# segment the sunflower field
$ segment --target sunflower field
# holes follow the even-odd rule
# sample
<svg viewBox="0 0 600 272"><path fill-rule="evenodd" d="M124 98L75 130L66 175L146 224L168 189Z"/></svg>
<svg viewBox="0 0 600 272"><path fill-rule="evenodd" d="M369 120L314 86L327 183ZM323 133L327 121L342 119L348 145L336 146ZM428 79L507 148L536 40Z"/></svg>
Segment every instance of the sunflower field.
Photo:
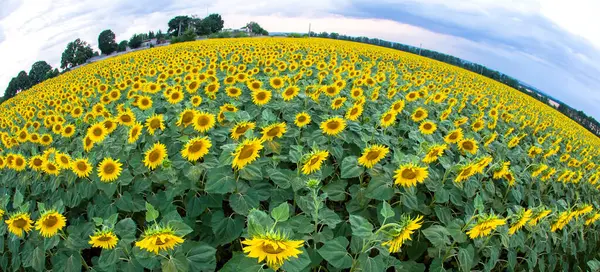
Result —
<svg viewBox="0 0 600 272"><path fill-rule="evenodd" d="M599 173L600 139L550 107L500 83L436 61L382 47L325 39L248 38L191 42L134 52L81 67L26 90L0 106L0 267L2 271L338 271L526 271L568 271L599 270L600 231Z"/></svg>

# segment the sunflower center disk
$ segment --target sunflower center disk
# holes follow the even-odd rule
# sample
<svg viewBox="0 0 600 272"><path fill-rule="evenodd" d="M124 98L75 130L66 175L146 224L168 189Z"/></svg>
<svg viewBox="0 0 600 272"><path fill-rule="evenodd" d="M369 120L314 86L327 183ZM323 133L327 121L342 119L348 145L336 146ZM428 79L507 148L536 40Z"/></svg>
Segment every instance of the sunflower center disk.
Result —
<svg viewBox="0 0 600 272"><path fill-rule="evenodd" d="M57 224L58 220L59 219L55 216L51 215L52 216L48 216L43 222L43 224L44 226L49 228L55 226Z"/></svg>
<svg viewBox="0 0 600 272"><path fill-rule="evenodd" d="M22 218L18 218L20 219L14 220L12 225L17 228L23 228L27 225L27 221L24 219Z"/></svg>
<svg viewBox="0 0 600 272"><path fill-rule="evenodd" d="M246 159L250 157L251 157L254 152L254 148L251 146L244 146L240 152L239 157L240 160Z"/></svg>
<svg viewBox="0 0 600 272"><path fill-rule="evenodd" d="M406 169L402 171L402 177L406 179L413 179L417 177L417 173L414 171L410 169Z"/></svg>
<svg viewBox="0 0 600 272"><path fill-rule="evenodd" d="M280 247L276 249L273 246L269 245L264 245L262 248L264 252L271 254L278 254L284 251L284 249Z"/></svg>

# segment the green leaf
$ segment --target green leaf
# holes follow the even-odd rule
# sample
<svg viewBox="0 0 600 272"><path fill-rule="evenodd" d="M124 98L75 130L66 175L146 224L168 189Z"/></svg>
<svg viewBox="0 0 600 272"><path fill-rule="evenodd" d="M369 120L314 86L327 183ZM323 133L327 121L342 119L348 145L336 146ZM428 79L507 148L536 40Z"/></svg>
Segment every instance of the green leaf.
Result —
<svg viewBox="0 0 600 272"><path fill-rule="evenodd" d="M394 196L394 189L390 186L394 183L388 181L390 180L383 178L375 178L369 181L365 195L367 198L385 201L387 201Z"/></svg>
<svg viewBox="0 0 600 272"><path fill-rule="evenodd" d="M21 190L16 189L13 198L13 207L18 208L23 202L23 198L24 198L20 191Z"/></svg>
<svg viewBox="0 0 600 272"><path fill-rule="evenodd" d="M290 187L290 181L291 177L295 175L295 172L292 171L287 169L268 169L267 173L270 179L278 186L284 189L286 189Z"/></svg>
<svg viewBox="0 0 600 272"><path fill-rule="evenodd" d="M348 253L347 249L349 242L345 237L338 237L334 239L325 242L323 246L317 250L319 254L333 266L339 269L344 269L352 267L352 258Z"/></svg>
<svg viewBox="0 0 600 272"><path fill-rule="evenodd" d="M229 204L232 209L237 213L243 215L247 215L250 210L254 208L258 208L260 203L259 197L257 191L253 189L248 189L244 194L240 193L232 194L229 199Z"/></svg>
<svg viewBox="0 0 600 272"><path fill-rule="evenodd" d="M154 221L158 218L159 214L159 213L150 203L146 202L145 204L146 210L145 216L146 222L150 222Z"/></svg>
<svg viewBox="0 0 600 272"><path fill-rule="evenodd" d="M37 247L33 250L32 257L32 268L37 271L43 271L45 268L45 252L41 248Z"/></svg>
<svg viewBox="0 0 600 272"><path fill-rule="evenodd" d="M359 265L361 271L386 271L387 268L384 262L383 257L382 255L378 255L374 257L370 257L369 254L363 253L361 253L358 259Z"/></svg>
<svg viewBox="0 0 600 272"><path fill-rule="evenodd" d="M238 238L241 234L243 230L244 226L244 219L242 216L236 215L232 217L225 217L222 211L218 211L213 214L211 221L212 230L215 236L216 242L221 245L229 243Z"/></svg>
<svg viewBox="0 0 600 272"><path fill-rule="evenodd" d="M435 258L432 262L430 266L430 272L446 272L446 270L443 266L442 259L440 258Z"/></svg>
<svg viewBox="0 0 600 272"><path fill-rule="evenodd" d="M589 261L588 260L587 264L590 269L590 271L595 272L596 272L600 271L600 261L594 259Z"/></svg>
<svg viewBox="0 0 600 272"><path fill-rule="evenodd" d="M107 268L114 265L118 260L120 256L120 250L116 250L112 249L114 250L104 250L102 251L99 259L98 260L98 264L103 268Z"/></svg>
<svg viewBox="0 0 600 272"><path fill-rule="evenodd" d="M257 262L257 259L248 257L244 254L239 252L233 252L233 256L223 267L220 271L223 272L232 272L247 271L258 272L265 271L262 264Z"/></svg>
<svg viewBox="0 0 600 272"><path fill-rule="evenodd" d="M179 258L174 256L170 256L169 259L166 259L162 261L162 271L167 272L184 272L188 271L188 267L187 262L184 258L183 260Z"/></svg>
<svg viewBox="0 0 600 272"><path fill-rule="evenodd" d="M247 219L248 223L248 231L249 235L253 236L262 234L275 223L264 211L254 209L249 212Z"/></svg>
<svg viewBox="0 0 600 272"><path fill-rule="evenodd" d="M339 179L332 182L330 182L322 188L323 192L327 193L327 199L334 201L344 201L346 198L346 188L348 184L348 181L340 179Z"/></svg>
<svg viewBox="0 0 600 272"><path fill-rule="evenodd" d="M373 226L369 221L362 217L357 215L350 215L350 222L352 230L352 235L365 238L370 237L373 233L372 234L373 228Z"/></svg>
<svg viewBox="0 0 600 272"><path fill-rule="evenodd" d="M480 194L477 194L474 200L474 206L477 210L478 211L485 211L485 207L483 201L483 200Z"/></svg>
<svg viewBox="0 0 600 272"><path fill-rule="evenodd" d="M297 272L306 271L305 269L311 264L311 260L305 248L303 249L299 249L303 252L296 258L290 258L289 260L285 261L282 267L281 267L283 271L292 272Z"/></svg>
<svg viewBox="0 0 600 272"><path fill-rule="evenodd" d="M274 220L278 222L282 222L286 221L289 217L289 206L287 202L283 202L278 206L274 208L271 212L271 216Z"/></svg>
<svg viewBox="0 0 600 272"><path fill-rule="evenodd" d="M240 178L247 180L252 180L259 181L263 179L263 177L261 169L258 165L255 164L251 164L244 167L244 168L239 171L239 174Z"/></svg>
<svg viewBox="0 0 600 272"><path fill-rule="evenodd" d="M450 235L450 234L447 229L440 225L434 225L422 231L423 235L433 244L433 246L437 248L445 246L449 244L450 244L450 240L448 236Z"/></svg>
<svg viewBox="0 0 600 272"><path fill-rule="evenodd" d="M231 168L227 167L222 167L209 171L208 171L206 184L204 189L208 193L220 194L224 194L229 193L234 191L236 187L236 184Z"/></svg>
<svg viewBox="0 0 600 272"><path fill-rule="evenodd" d="M216 249L205 243L200 242L189 250L187 254L187 258L191 271L214 271L216 267Z"/></svg>
<svg viewBox="0 0 600 272"><path fill-rule="evenodd" d="M462 246L459 250L458 254L458 258L461 270L464 271L470 271L473 266L474 256L474 250L473 246L469 244L466 248Z"/></svg>
<svg viewBox="0 0 600 272"><path fill-rule="evenodd" d="M136 225L134 221L130 218L126 218L121 220L115 225L115 233L119 238L121 240L125 242L126 243L130 243L135 240L136 240Z"/></svg>
<svg viewBox="0 0 600 272"><path fill-rule="evenodd" d="M351 178L360 176L364 171L363 167L359 166L358 163L357 158L354 156L350 156L344 158L341 164L341 178Z"/></svg>
<svg viewBox="0 0 600 272"><path fill-rule="evenodd" d="M385 201L382 202L382 207L380 211L380 214L385 218L390 218L395 216L395 213L393 209L389 203Z"/></svg>
<svg viewBox="0 0 600 272"><path fill-rule="evenodd" d="M190 226L189 226L181 221L177 220L173 220L168 222L168 226L172 227L175 232L175 234L182 237L194 231L193 230Z"/></svg>

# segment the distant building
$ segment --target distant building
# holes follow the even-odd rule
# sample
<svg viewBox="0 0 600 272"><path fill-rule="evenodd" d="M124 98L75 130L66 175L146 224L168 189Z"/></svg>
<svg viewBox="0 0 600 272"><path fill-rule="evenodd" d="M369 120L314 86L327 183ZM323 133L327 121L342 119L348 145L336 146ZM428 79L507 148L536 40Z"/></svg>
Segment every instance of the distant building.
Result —
<svg viewBox="0 0 600 272"><path fill-rule="evenodd" d="M151 39L145 40L141 43L141 47L147 47L154 46L158 44L158 40L155 38Z"/></svg>

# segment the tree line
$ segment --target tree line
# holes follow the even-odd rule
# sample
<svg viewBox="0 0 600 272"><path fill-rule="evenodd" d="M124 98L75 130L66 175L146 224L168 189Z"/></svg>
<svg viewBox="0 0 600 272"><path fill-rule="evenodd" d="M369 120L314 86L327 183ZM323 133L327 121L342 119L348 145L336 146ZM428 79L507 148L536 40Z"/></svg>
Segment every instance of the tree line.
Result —
<svg viewBox="0 0 600 272"><path fill-rule="evenodd" d="M375 38L361 37L356 37L338 34L334 32L330 33L324 32L319 33L311 32L305 36L337 39L358 42L381 46L419 55L436 60L462 68L489 78L495 80L520 91L548 105L550 100L546 96L535 91L530 91L516 79L500 72L486 67L482 65L464 60L457 57L430 50L394 42L387 41ZM559 105L558 110L565 115L578 123L600 138L600 123L594 118L585 114L584 111L576 110L561 102L557 102ZM297 37L300 35L293 35L292 36Z"/></svg>

